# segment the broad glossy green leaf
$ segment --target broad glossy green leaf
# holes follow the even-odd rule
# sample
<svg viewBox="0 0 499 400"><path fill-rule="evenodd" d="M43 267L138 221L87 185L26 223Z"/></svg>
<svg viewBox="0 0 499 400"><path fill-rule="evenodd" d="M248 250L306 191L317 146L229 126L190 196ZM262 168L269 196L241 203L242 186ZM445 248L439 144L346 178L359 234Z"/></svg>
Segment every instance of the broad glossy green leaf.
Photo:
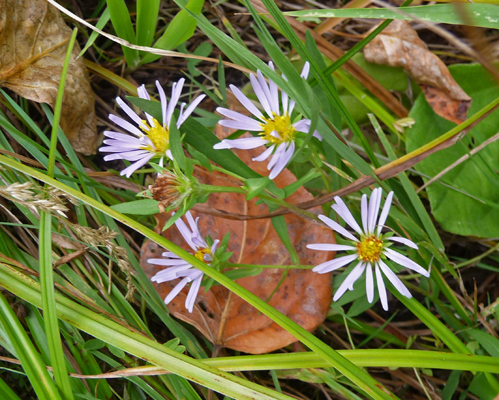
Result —
<svg viewBox="0 0 499 400"><path fill-rule="evenodd" d="M484 149L445 174L439 181L451 185L455 190L436 181L426 188L434 217L446 231L458 234L485 237L499 237L499 207L499 180L493 171L499 170L499 141L490 144ZM460 141L451 147L430 156L416 165L417 170L428 176L434 176L463 156L469 154L470 150L495 134L499 125L499 112L497 109L476 126ZM473 99L468 115L472 115L499 97L499 88L487 72L479 65L450 66L450 71L458 83ZM436 115L421 94L416 101L410 115L417 123L408 131L407 138L407 150L412 151L427 143L453 128L454 124Z"/></svg>

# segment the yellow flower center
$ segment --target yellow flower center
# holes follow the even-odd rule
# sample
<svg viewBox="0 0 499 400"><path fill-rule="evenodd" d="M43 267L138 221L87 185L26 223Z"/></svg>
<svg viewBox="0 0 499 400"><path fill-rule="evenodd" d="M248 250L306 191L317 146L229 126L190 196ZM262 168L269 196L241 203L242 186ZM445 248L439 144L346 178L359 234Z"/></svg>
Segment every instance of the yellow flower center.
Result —
<svg viewBox="0 0 499 400"><path fill-rule="evenodd" d="M380 254L383 247L383 241L374 236L369 236L356 243L357 251L358 255L358 259L367 262L378 262Z"/></svg>
<svg viewBox="0 0 499 400"><path fill-rule="evenodd" d="M210 255L208 256L212 257L212 253L210 249L208 248L202 248L204 249L200 249L193 255L198 259L206 263L205 256L206 255Z"/></svg>
<svg viewBox="0 0 499 400"><path fill-rule="evenodd" d="M262 128L263 132L259 133L264 139L273 144L280 144L280 143L294 140L295 136L295 128L292 126L289 114L286 112L285 116L280 116L273 112L273 118L264 118L267 123L259 123ZM274 131L278 132L279 137L276 137L270 134Z"/></svg>
<svg viewBox="0 0 499 400"><path fill-rule="evenodd" d="M142 146L141 148L152 152L164 154L169 148L169 131L164 127L155 119L153 117L153 125L152 127L148 125L147 121L143 120L144 125L149 129L141 128L146 134L153 144L154 148L150 145Z"/></svg>

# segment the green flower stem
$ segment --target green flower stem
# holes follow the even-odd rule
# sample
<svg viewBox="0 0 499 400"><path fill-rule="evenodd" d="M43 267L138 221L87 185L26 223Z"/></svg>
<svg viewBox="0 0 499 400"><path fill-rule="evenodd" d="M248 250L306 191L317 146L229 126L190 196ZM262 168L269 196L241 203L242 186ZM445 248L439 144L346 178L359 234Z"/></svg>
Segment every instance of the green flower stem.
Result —
<svg viewBox="0 0 499 400"><path fill-rule="evenodd" d="M236 187L218 186L214 185L198 184L199 187L202 192L207 193L236 193L247 194L246 190L240 187Z"/></svg>
<svg viewBox="0 0 499 400"><path fill-rule="evenodd" d="M221 273L210 267L178 246L172 243L160 235L129 217L115 211L101 202L51 178L40 172L0 154L0 163L55 187L78 199L89 206L98 210L142 234L156 243L180 257L239 296L285 329L356 385L374 399L381 399L392 400L396 398L377 381L361 369L357 367L334 350L293 321L269 305L247 290L241 287Z"/></svg>

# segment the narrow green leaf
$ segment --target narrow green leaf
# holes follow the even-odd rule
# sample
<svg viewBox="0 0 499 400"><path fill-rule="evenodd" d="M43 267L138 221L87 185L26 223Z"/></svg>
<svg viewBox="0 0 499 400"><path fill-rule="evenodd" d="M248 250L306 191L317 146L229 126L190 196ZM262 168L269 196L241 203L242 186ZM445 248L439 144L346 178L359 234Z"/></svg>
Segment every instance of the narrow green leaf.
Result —
<svg viewBox="0 0 499 400"><path fill-rule="evenodd" d="M149 47L152 44L156 30L156 27L158 19L159 9L161 1L159 0L137 0L136 10L137 14L136 27L136 44Z"/></svg>
<svg viewBox="0 0 499 400"><path fill-rule="evenodd" d="M186 10L181 10L172 20L163 34L156 42L153 47L165 50L170 50L191 38L195 31L196 25L196 21ZM200 14L205 0L189 0L185 8L195 14ZM150 63L160 58L161 56L152 54L148 54L142 59L141 64Z"/></svg>
<svg viewBox="0 0 499 400"><path fill-rule="evenodd" d="M271 218L271 221L274 228L280 239L286 248L289 253L292 263L296 265L300 265L300 261L297 253L290 238L287 225L283 215Z"/></svg>
<svg viewBox="0 0 499 400"><path fill-rule="evenodd" d="M247 179L245 182L245 186L248 190L248 194L246 196L246 200L250 200L256 196L269 185L272 181L267 177L263 177L259 178L255 178Z"/></svg>
<svg viewBox="0 0 499 400"><path fill-rule="evenodd" d="M52 219L51 215L41 210L40 215L40 230L39 234L40 250L39 260L40 264L40 282L42 289L42 300L43 306L45 327L50 355L51 363L54 373L56 385L63 397L67 400L73 399L73 394L69 379L65 357L63 352L55 306L52 255L52 228L51 223ZM66 77L68 70L71 55L76 38L77 29L74 29L71 39L69 43L61 76L55 105L47 172L48 176L53 177L54 175L57 135L62 107Z"/></svg>
<svg viewBox="0 0 499 400"><path fill-rule="evenodd" d="M0 378L0 397L4 400L21 400L12 390L5 382L4 380Z"/></svg>
<svg viewBox="0 0 499 400"><path fill-rule="evenodd" d="M124 0L107 0L107 4L114 29L119 37L133 44L136 44L136 39L129 12ZM125 46L122 46L123 52L125 56L128 66L135 67L139 59L139 54L137 50L131 49Z"/></svg>
<svg viewBox="0 0 499 400"><path fill-rule="evenodd" d="M110 207L116 211L124 214L137 215L151 215L159 213L160 211L158 207L158 201L151 199L146 199L142 200L138 200L124 203L117 204Z"/></svg>
<svg viewBox="0 0 499 400"><path fill-rule="evenodd" d="M102 13L95 27L101 30L102 30L107 23L108 23L111 17L110 13L109 8L106 7ZM93 44L99 35L99 32L95 31L92 31L91 35L89 37L85 46L81 51L78 56L78 57L82 57L85 53Z"/></svg>
<svg viewBox="0 0 499 400"><path fill-rule="evenodd" d="M473 26L496 29L499 21L499 11L496 4L491 4L459 3L461 4L439 4L408 7L404 7L403 13L391 9L381 8L341 9L323 9L296 11L283 13L284 14L297 17L307 17L330 18L336 17L343 18L363 18L386 19L411 20L415 18L436 23L441 23ZM463 21L462 15L466 15L466 21Z"/></svg>
<svg viewBox="0 0 499 400"><path fill-rule="evenodd" d="M178 375L194 381L221 393L238 399L247 400L292 400L289 396L281 394L233 375L208 366L164 346L139 333L133 331L113 321L105 316L93 312L67 298L57 295L57 307L59 315L63 320L78 327L89 334L131 354L160 366ZM35 281L4 264L0 264L0 284L18 296L39 307L41 303L40 287Z"/></svg>
<svg viewBox="0 0 499 400"><path fill-rule="evenodd" d="M15 350L17 356L39 399L44 400L62 400L60 395L41 358L17 317L2 293L0 291L0 324L8 335L8 338Z"/></svg>
<svg viewBox="0 0 499 400"><path fill-rule="evenodd" d="M176 115L172 115L172 118L169 129L169 142L170 148L173 158L178 164L181 170L185 171L186 167L185 155L182 147L182 143L181 139L180 132L176 125L177 123L175 116Z"/></svg>

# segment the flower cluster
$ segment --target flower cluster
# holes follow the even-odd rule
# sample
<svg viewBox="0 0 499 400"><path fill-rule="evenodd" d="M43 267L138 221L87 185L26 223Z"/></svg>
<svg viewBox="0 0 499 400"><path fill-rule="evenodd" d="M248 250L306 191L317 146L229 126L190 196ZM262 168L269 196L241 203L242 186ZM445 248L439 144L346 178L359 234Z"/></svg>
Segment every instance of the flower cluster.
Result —
<svg viewBox="0 0 499 400"><path fill-rule="evenodd" d="M257 120L246 116L238 112L219 107L216 111L228 118L219 121L220 125L230 128L253 132L258 132L258 136L231 140L225 138L221 143L214 145L215 149L252 149L266 145L270 146L257 157L252 160L262 162L272 156L266 168L270 171L269 179L273 179L279 175L289 162L295 151L295 141L298 132L308 133L311 123L310 119L300 119L292 124L291 115L295 106L295 102L271 80L267 83L262 73L258 69L257 76L250 74L251 83L255 94L264 110L265 116L235 85L230 85L230 89L239 101ZM301 73L301 77L307 79L310 67L307 61ZM323 139L316 130L312 136ZM269 66L274 69L273 65L270 61Z"/></svg>
<svg viewBox="0 0 499 400"><path fill-rule="evenodd" d="M395 242L417 249L417 245L409 239L382 233L393 199L393 192L389 193L380 214L382 189L373 189L370 199L364 194L361 200L361 226L355 219L341 198L335 197L336 203L331 207L359 237L354 235L333 220L323 215L318 216L329 227L347 239L348 244L309 244L306 248L322 251L346 251L347 255L317 265L312 271L322 274L336 270L354 262L356 264L335 293L333 300L337 301L347 290L353 290L354 283L365 273L367 300L372 303L374 299L374 274L383 309L388 310L388 304L384 278L385 276L401 294L409 298L411 294L390 267L391 262L410 269L428 278L429 273L415 262L390 247ZM214 149L252 149L267 145L265 150L252 160L260 162L270 158L267 167L270 172L269 178L273 179L279 175L289 162L295 151L296 139L310 130L311 120L292 118L295 102L271 80L267 82L262 73L258 70L256 75L250 74L251 85L263 111L256 107L251 100L234 85L230 85L231 91L239 101L255 118L248 117L238 112L223 108L216 108L226 118L219 121L220 125L245 131L257 132L257 136L234 139L223 139ZM181 79L172 86L171 98L168 103L163 88L156 82L161 104L162 123L145 112L145 121L118 97L116 101L136 125L114 115L108 117L129 134L107 131L103 133L107 138L99 151L112 154L105 156L105 160L125 159L133 163L120 173L128 176L154 158L158 158L161 167L165 157L173 160L169 141L170 129L175 108L179 100L185 80ZM163 252L163 258L149 259L149 263L168 267L151 277L152 281L159 283L181 279L165 299L167 305L187 284L191 283L184 307L192 312L204 273L171 252ZM150 188L153 197L161 201L162 207L176 208L192 197L193 189L190 178L184 175L176 163L172 162L174 173L166 170L160 173L156 184ZM191 248L195 257L217 269L218 258L213 259L219 240L209 246L201 236L198 227L198 219L194 220L188 211L185 215L188 225L179 218L174 222L180 233ZM179 116L176 122L177 129L187 119L205 96L201 95L184 111L185 104L181 104ZM139 98L150 100L145 87L141 86L138 90ZM300 76L306 80L309 72L309 64L306 63ZM322 139L316 130L312 135ZM226 245L224 240L219 251Z"/></svg>
<svg viewBox="0 0 499 400"><path fill-rule="evenodd" d="M130 178L131 174L154 158L160 158L159 162L162 166L165 158L173 159L170 149L169 136L170 127L175 108L179 100L185 79L183 78L173 84L170 102L167 101L165 92L157 80L156 85L160 98L162 114L162 123L145 112L146 120L141 119L121 98L117 97L116 102L138 127L120 117L110 114L109 118L117 125L132 134L134 136L112 131L105 131L104 135L109 138L102 142L107 145L100 148L100 152L113 153L104 157L105 161L124 159L133 163L120 173ZM188 108L184 110L185 103L182 103L176 125L178 129L182 124L192 113L206 95L201 95L196 98ZM141 99L151 100L143 84L137 91Z"/></svg>
<svg viewBox="0 0 499 400"><path fill-rule="evenodd" d="M154 282L161 283L174 280L178 278L183 278L168 295L165 299L165 304L169 304L180 292L188 283L192 282L186 299L185 306L188 311L192 313L195 301L204 275L201 271L171 252L165 252L161 255L167 258L153 259L149 259L148 263L169 267L155 274L151 279ZM213 259L219 240L215 240L210 248L199 232L198 225L198 217L195 221L189 211L185 214L189 227L179 218L175 224L183 238L191 248L195 257L209 265Z"/></svg>
<svg viewBox="0 0 499 400"><path fill-rule="evenodd" d="M380 216L379 213L382 195L382 189L378 188L373 191L368 203L366 194L361 197L361 210L362 228L357 222L341 198L335 197L336 204L332 205L333 210L344 220L346 224L358 234L360 238L356 237L336 222L323 215L318 216L326 225L350 241L351 245L337 244L309 244L306 248L322 251L348 251L350 254L323 263L315 267L313 271L319 273L327 273L339 269L357 260L356 265L343 282L335 293L333 300L337 301L347 290L353 290L354 283L366 272L366 290L368 302L372 303L374 298L374 290L373 267L375 272L379 296L384 310L388 310L388 305L385 285L383 279L383 273L398 291L410 299L412 296L406 287L386 263L385 259L389 259L397 264L410 269L428 278L430 273L416 263L398 252L390 248L391 242L397 242L418 250L417 244L406 238L385 235L381 233L389 213L393 197L393 192L389 192Z"/></svg>

